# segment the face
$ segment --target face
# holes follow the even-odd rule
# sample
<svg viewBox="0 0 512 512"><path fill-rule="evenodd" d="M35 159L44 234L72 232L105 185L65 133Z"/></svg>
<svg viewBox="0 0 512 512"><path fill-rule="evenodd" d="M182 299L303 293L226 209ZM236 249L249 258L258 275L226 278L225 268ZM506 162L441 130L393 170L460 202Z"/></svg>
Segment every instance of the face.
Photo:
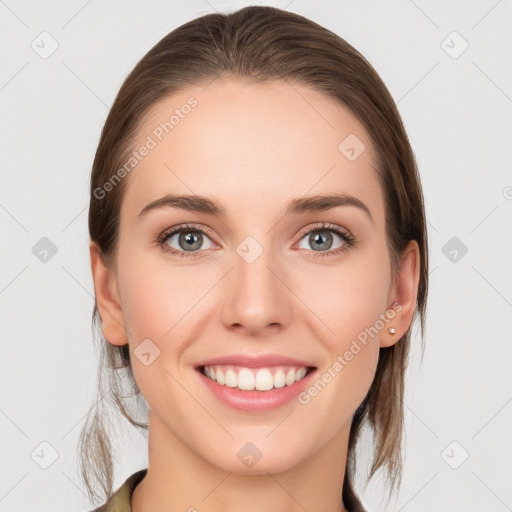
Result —
<svg viewBox="0 0 512 512"><path fill-rule="evenodd" d="M309 87L279 81L256 84L227 79L176 94L156 105L143 123L137 148L151 139L150 148L128 175L121 211L118 257L113 272L114 291L125 339L106 313L102 315L105 337L113 344L129 343L135 379L151 411L150 427L204 460L227 471L254 473L284 471L347 439L353 413L367 394L376 368L380 345L393 343L387 328L394 324L396 291L386 242L384 196L375 171L376 155L364 127L347 108ZM200 209L182 208L175 202L154 203L168 194L206 197ZM243 464L237 455L242 447L251 455L262 454L257 465ZM305 201L313 196L338 196L346 199L330 205ZM180 113L168 133L161 128L177 108ZM214 373L218 383L203 374L205 363L213 362L205 372ZM256 384L261 388L277 386L269 390L239 390ZM196 102L192 108L183 108L192 95ZM301 379L303 366L309 372Z"/></svg>

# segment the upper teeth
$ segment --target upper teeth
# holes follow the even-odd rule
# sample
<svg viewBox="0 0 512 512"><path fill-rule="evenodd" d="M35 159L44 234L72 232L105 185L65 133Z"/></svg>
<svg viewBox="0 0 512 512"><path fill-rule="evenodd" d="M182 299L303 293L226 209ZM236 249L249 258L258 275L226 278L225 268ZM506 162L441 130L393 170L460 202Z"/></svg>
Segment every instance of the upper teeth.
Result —
<svg viewBox="0 0 512 512"><path fill-rule="evenodd" d="M204 366L204 374L221 385L225 385L231 387L237 387L242 390L254 390L265 391L290 385L306 376L307 371L306 367L283 367L261 368L257 369L253 368L237 367L226 365L215 365L213 366Z"/></svg>

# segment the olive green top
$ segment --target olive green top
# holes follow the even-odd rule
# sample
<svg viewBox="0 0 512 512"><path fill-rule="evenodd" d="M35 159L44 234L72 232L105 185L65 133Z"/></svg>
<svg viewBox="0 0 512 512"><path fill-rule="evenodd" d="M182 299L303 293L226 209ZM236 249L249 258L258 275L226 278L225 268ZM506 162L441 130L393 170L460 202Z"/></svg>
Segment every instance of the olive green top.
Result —
<svg viewBox="0 0 512 512"><path fill-rule="evenodd" d="M145 476L147 472L147 469L143 469L138 471L130 476L118 490L112 496L105 504L93 511L94 512L131 512L131 498L135 488Z"/></svg>
<svg viewBox="0 0 512 512"><path fill-rule="evenodd" d="M118 490L112 496L105 504L93 511L94 512L131 512L131 498L135 488L146 475L148 469L144 469L138 471L130 476ZM343 496L346 508L351 512L366 512L360 501L350 487L344 489L344 496Z"/></svg>

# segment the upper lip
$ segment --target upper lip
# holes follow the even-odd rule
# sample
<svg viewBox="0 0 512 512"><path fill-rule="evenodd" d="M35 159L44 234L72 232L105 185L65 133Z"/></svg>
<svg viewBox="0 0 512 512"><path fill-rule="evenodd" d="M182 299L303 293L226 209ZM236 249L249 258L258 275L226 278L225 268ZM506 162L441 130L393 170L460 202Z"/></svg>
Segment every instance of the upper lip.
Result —
<svg viewBox="0 0 512 512"><path fill-rule="evenodd" d="M313 365L305 361L277 354L271 354L255 356L251 355L232 354L230 355L225 355L212 358L200 362L196 364L196 367L218 365L227 365L240 366L249 368L253 368L277 366L285 366L285 365L301 367L314 367Z"/></svg>

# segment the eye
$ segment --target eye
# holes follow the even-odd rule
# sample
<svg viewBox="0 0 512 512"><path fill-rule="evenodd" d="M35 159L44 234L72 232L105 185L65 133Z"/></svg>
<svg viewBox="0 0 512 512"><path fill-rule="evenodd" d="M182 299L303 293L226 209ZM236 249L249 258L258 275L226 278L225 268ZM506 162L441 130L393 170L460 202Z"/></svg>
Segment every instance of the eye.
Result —
<svg viewBox="0 0 512 512"><path fill-rule="evenodd" d="M346 251L355 245L356 241L349 231L337 225L326 223L322 223L311 228L304 230L301 234L301 240L299 248L303 249L307 249L312 252L311 256L316 257L333 256ZM162 233L157 239L157 243L164 250L174 255L181 257L195 257L201 252L201 249L209 249L213 248L214 244L208 235L208 230L200 225L191 226L185 225L174 227ZM302 246L302 239L305 239L305 243L310 245L312 249ZM332 248L333 243L338 243L337 247Z"/></svg>
<svg viewBox="0 0 512 512"><path fill-rule="evenodd" d="M311 247L311 250L318 254L312 254L313 257L335 255L344 252L355 245L355 239L348 230L332 224L324 223L312 229L310 228L301 234L302 237L301 242L305 238L305 243ZM338 246L333 248L333 243L335 243L338 238ZM300 248L310 249L301 245Z"/></svg>
<svg viewBox="0 0 512 512"><path fill-rule="evenodd" d="M196 256L190 253L202 252L198 249L209 249L213 247L213 243L207 235L207 230L200 226L189 227L189 225L174 227L170 231L166 231L159 236L157 242L163 249L179 256Z"/></svg>

